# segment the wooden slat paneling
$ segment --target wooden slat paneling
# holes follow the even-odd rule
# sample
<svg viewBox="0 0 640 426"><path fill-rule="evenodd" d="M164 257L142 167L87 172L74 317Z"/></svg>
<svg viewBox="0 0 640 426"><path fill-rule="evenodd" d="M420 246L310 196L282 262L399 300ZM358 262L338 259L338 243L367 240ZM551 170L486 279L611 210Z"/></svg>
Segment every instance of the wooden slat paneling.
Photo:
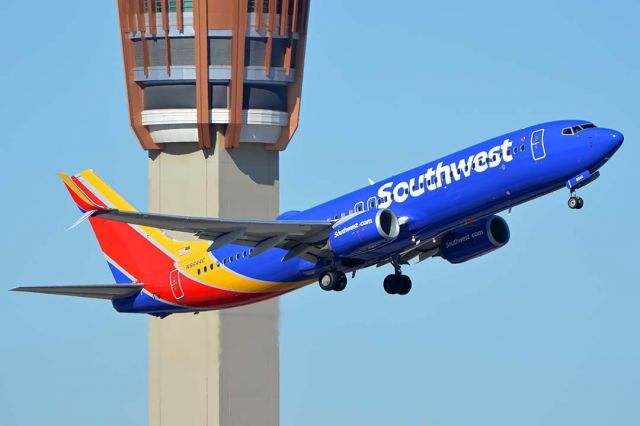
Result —
<svg viewBox="0 0 640 426"><path fill-rule="evenodd" d="M263 1L265 0L256 0L255 21L255 27L257 32L259 32L262 30L263 8Z"/></svg>
<svg viewBox="0 0 640 426"><path fill-rule="evenodd" d="M289 125L282 130L277 143L265 147L269 150L277 150L281 151L285 149L297 130L299 124L301 105L301 94L303 79L304 64L306 45L306 33L308 14L309 0L298 0L301 2L300 7L305 9L300 11L298 29L301 34L298 40L295 68L296 70L296 79L294 83L288 87L289 121Z"/></svg>
<svg viewBox="0 0 640 426"><path fill-rule="evenodd" d="M267 38L266 46L265 51L265 57L264 61L265 73L267 77L270 76L271 66L271 61L273 45L273 39L272 34L273 33L269 32Z"/></svg>
<svg viewBox="0 0 640 426"><path fill-rule="evenodd" d="M297 32L298 28L298 11L299 1L301 0L291 0L295 3L293 3L293 8L291 20L291 32L293 33Z"/></svg>
<svg viewBox="0 0 640 426"><path fill-rule="evenodd" d="M123 55L124 71L127 95L130 125L135 136L143 149L148 150L158 150L162 148L159 145L155 144L148 130L142 124L143 96L143 90L133 79L133 69L135 66L135 50L132 41L125 30L126 25L130 25L129 29L133 30L136 21L129 20L134 16L137 9L137 3L125 5L129 0L118 0L118 11L121 30L121 39ZM133 21L134 26L130 26Z"/></svg>
<svg viewBox="0 0 640 426"><path fill-rule="evenodd" d="M235 0L231 1L227 0L209 0L208 17L208 25L209 29L224 29L228 30L233 28L234 23L234 7L236 7L238 2L243 0ZM246 7L245 9L245 17L246 15Z"/></svg>
<svg viewBox="0 0 640 426"><path fill-rule="evenodd" d="M170 32L169 31L169 15L168 4L168 0L162 0L162 19L163 31L166 33Z"/></svg>
<svg viewBox="0 0 640 426"><path fill-rule="evenodd" d="M136 1L137 9L136 13L137 17L137 31L141 32L142 33L146 32L146 25L144 11L144 0L133 0Z"/></svg>
<svg viewBox="0 0 640 426"><path fill-rule="evenodd" d="M265 72L268 77L270 75L271 61L273 42L273 32L275 29L275 24L277 8L276 0L269 0L268 30L266 47L265 52Z"/></svg>
<svg viewBox="0 0 640 426"><path fill-rule="evenodd" d="M300 12L299 21L298 26L299 24L299 30L298 32L302 33L306 33L307 28L308 20L309 0L300 0L301 4L300 5Z"/></svg>
<svg viewBox="0 0 640 426"><path fill-rule="evenodd" d="M196 97L197 119L198 134L199 144L201 148L211 148L212 144L211 137L209 90L208 41L208 0L193 0L194 29L195 35L195 58L196 80Z"/></svg>
<svg viewBox="0 0 640 426"><path fill-rule="evenodd" d="M285 35L287 29L288 19L289 0L282 0L281 6L282 8L280 12L280 28L279 32L281 36Z"/></svg>
<svg viewBox="0 0 640 426"><path fill-rule="evenodd" d="M273 33L275 25L276 9L276 0L269 0L269 5L268 26L268 31Z"/></svg>
<svg viewBox="0 0 640 426"><path fill-rule="evenodd" d="M232 67L230 87L229 123L225 135L225 148L235 148L240 146L240 136L242 123L244 72L245 38L247 22L247 0L239 0L234 3L234 23L232 41Z"/></svg>
<svg viewBox="0 0 640 426"><path fill-rule="evenodd" d="M169 23L169 13L168 4L169 0L162 0L162 21L163 29L165 37L165 45L166 65L166 69L167 75L171 76L171 54L170 45L169 30L170 32Z"/></svg>
<svg viewBox="0 0 640 426"><path fill-rule="evenodd" d="M154 0L147 0L148 15L149 27L149 31L151 35L156 36L157 34L156 7L156 1Z"/></svg>
<svg viewBox="0 0 640 426"><path fill-rule="evenodd" d="M179 32L183 32L184 27L183 14L183 0L176 0L176 11L177 27Z"/></svg>
<svg viewBox="0 0 640 426"><path fill-rule="evenodd" d="M285 75L288 76L290 75L291 66L292 54L292 49L293 41L292 36L291 38L292 33L290 33L290 37L288 38L285 53L284 59L284 63Z"/></svg>

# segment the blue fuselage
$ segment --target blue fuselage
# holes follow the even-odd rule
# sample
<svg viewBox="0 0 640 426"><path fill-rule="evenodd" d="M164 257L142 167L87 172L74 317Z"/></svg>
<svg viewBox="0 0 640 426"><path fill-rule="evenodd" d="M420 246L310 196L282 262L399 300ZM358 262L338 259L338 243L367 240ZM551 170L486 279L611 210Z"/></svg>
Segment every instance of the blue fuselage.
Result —
<svg viewBox="0 0 640 426"><path fill-rule="evenodd" d="M462 225L501 211L561 188L571 179L585 172L594 173L613 155L623 142L623 135L615 130L600 128L580 119L545 123L509 133L486 141L445 157L412 169L304 211L287 212L279 217L284 220L320 220L335 221L347 216L372 209L388 208L406 223L397 239L358 255L364 262L354 269L365 267L415 247L415 241L435 238ZM291 282L316 276L323 266L298 258L282 262L285 250L273 249L251 261L235 263L232 268L245 275L271 281ZM228 246L214 252L216 256L224 256L238 250L236 246Z"/></svg>

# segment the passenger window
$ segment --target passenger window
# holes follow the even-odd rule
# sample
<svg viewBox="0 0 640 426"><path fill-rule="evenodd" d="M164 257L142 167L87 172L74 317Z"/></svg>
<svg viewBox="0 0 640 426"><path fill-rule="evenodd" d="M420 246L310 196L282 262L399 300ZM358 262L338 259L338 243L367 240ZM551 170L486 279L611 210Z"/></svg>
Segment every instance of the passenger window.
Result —
<svg viewBox="0 0 640 426"><path fill-rule="evenodd" d="M214 265L212 262L210 265L210 270L213 270L214 269Z"/></svg>
<svg viewBox="0 0 640 426"><path fill-rule="evenodd" d="M197 270L197 275L200 275L201 272L199 268Z"/></svg>
<svg viewBox="0 0 640 426"><path fill-rule="evenodd" d="M525 148L525 145L524 144L520 146L520 151L523 152Z"/></svg>
<svg viewBox="0 0 640 426"><path fill-rule="evenodd" d="M222 264L225 265L226 265L227 261L226 257L225 259L222 260Z"/></svg>

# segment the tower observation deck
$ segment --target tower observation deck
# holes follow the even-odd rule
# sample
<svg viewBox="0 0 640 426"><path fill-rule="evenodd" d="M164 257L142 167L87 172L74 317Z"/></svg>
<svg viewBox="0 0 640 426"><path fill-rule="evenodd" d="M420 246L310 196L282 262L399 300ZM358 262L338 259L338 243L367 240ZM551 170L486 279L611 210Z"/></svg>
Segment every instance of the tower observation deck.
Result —
<svg viewBox="0 0 640 426"><path fill-rule="evenodd" d="M266 144L267 149L284 150L298 127L309 0L118 0L119 14L131 126L142 147L147 150L160 150L164 144L197 142L201 148L210 148L216 140L215 132L223 135L225 148L237 148L242 143Z"/></svg>

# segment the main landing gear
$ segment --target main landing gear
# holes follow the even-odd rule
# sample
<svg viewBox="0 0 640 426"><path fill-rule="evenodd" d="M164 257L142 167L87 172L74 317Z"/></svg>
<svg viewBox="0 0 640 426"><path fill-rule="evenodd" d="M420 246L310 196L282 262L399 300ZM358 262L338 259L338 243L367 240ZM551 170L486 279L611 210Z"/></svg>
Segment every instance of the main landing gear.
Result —
<svg viewBox="0 0 640 426"><path fill-rule="evenodd" d="M572 190L571 193L568 203L569 208L574 209L580 209L583 207L584 203L582 198L578 197L575 190Z"/></svg>
<svg viewBox="0 0 640 426"><path fill-rule="evenodd" d="M319 285L323 290L328 291L342 291L346 288L347 284L347 279L346 275L342 272L338 271L326 271L320 276L319 281Z"/></svg>
<svg viewBox="0 0 640 426"><path fill-rule="evenodd" d="M412 283L410 278L406 275L402 275L399 261L396 257L392 262L394 269L394 274L389 275L385 278L383 286L385 291L389 294L405 295L409 293L412 287Z"/></svg>

